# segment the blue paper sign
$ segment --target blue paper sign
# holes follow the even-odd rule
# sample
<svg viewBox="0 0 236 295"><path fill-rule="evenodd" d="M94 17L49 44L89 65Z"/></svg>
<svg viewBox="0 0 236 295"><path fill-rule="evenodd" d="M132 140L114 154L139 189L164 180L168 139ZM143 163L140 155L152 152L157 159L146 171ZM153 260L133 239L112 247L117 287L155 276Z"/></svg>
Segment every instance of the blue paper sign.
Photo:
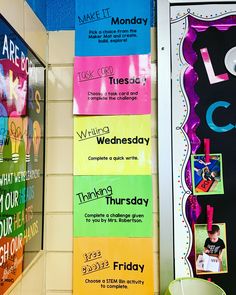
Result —
<svg viewBox="0 0 236 295"><path fill-rule="evenodd" d="M130 0L126 1L122 0L111 1L107 0L98 1L90 0L86 1L82 0L76 0L76 14L75 25L76 33L75 56L107 56L139 54L146 54L150 53L150 18L151 13L150 0Z"/></svg>

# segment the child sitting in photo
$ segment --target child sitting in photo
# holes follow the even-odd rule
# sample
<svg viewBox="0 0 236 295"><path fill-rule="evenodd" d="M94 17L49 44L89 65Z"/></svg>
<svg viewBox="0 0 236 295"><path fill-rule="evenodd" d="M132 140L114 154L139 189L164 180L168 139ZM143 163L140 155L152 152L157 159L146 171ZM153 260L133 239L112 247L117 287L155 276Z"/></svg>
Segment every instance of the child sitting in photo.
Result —
<svg viewBox="0 0 236 295"><path fill-rule="evenodd" d="M223 240L220 237L219 239L220 233L220 229L218 225L212 225L212 230L210 231L208 231L208 237L205 241L204 246L204 253L211 255L212 254L217 257L218 257L219 260L222 261L223 249L225 249L225 245Z"/></svg>

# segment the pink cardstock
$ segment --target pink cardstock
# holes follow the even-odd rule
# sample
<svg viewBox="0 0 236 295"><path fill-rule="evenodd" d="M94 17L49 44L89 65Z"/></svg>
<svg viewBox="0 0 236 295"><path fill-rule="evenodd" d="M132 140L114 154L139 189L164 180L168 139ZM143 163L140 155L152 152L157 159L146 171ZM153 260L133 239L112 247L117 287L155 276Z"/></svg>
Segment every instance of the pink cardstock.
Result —
<svg viewBox="0 0 236 295"><path fill-rule="evenodd" d="M108 115L131 114L150 114L151 110L151 59L150 55L131 55L127 56L117 56L81 57L75 57L74 62L74 94L73 113L83 115Z"/></svg>

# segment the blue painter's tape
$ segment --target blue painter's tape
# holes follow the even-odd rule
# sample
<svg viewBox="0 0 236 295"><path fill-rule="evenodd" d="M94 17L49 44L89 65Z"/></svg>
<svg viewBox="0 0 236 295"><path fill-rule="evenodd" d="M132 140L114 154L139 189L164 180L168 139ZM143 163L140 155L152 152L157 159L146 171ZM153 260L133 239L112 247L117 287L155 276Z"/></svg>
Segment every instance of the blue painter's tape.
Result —
<svg viewBox="0 0 236 295"><path fill-rule="evenodd" d="M76 12L75 27L76 31L75 56L110 56L121 55L142 54L146 54L150 53L150 27L151 9L150 0L127 0L129 1L119 0L114 1L106 0L98 1L90 0L86 1L82 0L76 0Z"/></svg>

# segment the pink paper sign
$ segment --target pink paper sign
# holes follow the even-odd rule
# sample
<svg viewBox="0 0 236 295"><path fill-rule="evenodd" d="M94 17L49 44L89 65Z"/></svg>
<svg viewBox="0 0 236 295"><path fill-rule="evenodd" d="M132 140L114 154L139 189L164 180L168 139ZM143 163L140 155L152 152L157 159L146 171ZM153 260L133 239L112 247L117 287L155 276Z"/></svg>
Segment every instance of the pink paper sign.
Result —
<svg viewBox="0 0 236 295"><path fill-rule="evenodd" d="M101 56L97 57L75 57L74 64L74 99L73 114L90 115L135 114L150 114L151 110L151 62L150 55L131 55L129 56L113 56L105 57Z"/></svg>

